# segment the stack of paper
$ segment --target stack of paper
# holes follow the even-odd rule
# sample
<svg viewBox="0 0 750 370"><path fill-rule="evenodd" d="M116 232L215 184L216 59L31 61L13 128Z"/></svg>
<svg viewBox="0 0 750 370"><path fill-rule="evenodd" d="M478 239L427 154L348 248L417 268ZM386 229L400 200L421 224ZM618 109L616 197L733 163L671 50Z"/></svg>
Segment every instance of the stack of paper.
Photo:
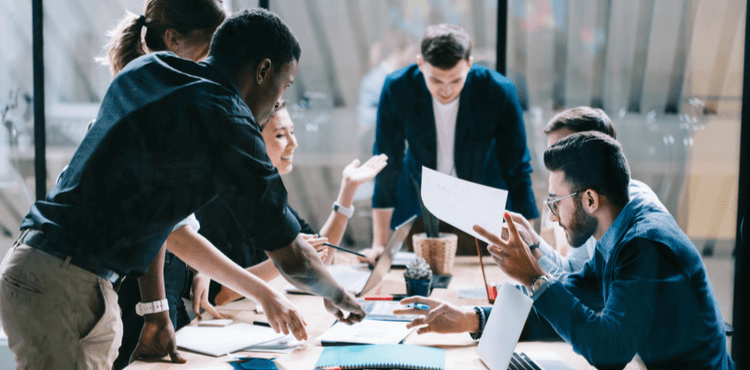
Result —
<svg viewBox="0 0 750 370"><path fill-rule="evenodd" d="M407 322L365 320L352 325L348 325L338 322L319 337L323 346L330 346L352 344L397 344L402 342L409 333L415 329L406 329Z"/></svg>
<svg viewBox="0 0 750 370"><path fill-rule="evenodd" d="M257 344L243 349L243 351L265 352L284 353L290 353L296 350L301 348L303 342L298 341L294 336L290 335L286 335L281 338L262 343Z"/></svg>
<svg viewBox="0 0 750 370"><path fill-rule="evenodd" d="M238 323L222 327L205 327L187 326L178 331L176 335L177 344L180 348L196 352L213 356L221 356L263 343L266 343L286 337L283 333L277 333L272 329L268 327L253 325L245 323Z"/></svg>

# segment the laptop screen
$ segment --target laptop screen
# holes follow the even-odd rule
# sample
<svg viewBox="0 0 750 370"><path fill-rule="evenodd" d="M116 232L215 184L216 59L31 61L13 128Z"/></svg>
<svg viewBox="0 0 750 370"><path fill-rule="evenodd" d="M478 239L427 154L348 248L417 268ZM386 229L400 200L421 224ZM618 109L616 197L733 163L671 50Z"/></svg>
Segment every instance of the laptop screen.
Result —
<svg viewBox="0 0 750 370"><path fill-rule="evenodd" d="M369 290L375 287L389 271L393 260L395 256L401 249L417 217L415 214L396 228L393 234L380 257L379 257L367 282L358 296L360 296Z"/></svg>

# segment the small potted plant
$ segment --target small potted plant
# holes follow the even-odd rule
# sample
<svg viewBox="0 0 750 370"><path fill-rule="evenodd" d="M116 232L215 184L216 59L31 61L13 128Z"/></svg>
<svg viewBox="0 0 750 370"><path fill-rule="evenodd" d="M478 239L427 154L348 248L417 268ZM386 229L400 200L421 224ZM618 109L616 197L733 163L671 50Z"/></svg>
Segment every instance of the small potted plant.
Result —
<svg viewBox="0 0 750 370"><path fill-rule="evenodd" d="M454 264L457 247L457 235L452 233L439 233L439 219L432 214L424 205L421 196L420 187L412 175L412 181L416 189L422 212L422 216L424 223L426 232L412 235L412 243L415 255L418 257L424 258L431 268L432 272L436 275L449 275Z"/></svg>
<svg viewBox="0 0 750 370"><path fill-rule="evenodd" d="M429 266L423 258L417 257L409 262L404 273L404 275L406 286L406 295L411 296L418 295L427 297L430 294L432 277L432 272Z"/></svg>

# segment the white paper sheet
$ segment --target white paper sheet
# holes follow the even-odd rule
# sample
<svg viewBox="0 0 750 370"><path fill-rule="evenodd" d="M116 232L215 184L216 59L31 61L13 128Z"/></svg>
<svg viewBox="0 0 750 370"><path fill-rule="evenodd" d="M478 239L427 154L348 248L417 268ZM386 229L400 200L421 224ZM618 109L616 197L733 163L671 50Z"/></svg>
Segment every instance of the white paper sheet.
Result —
<svg viewBox="0 0 750 370"><path fill-rule="evenodd" d="M421 196L426 208L439 219L487 243L489 241L472 230L473 226L478 225L500 237L508 191L481 185L446 175L422 166L422 175Z"/></svg>
<svg viewBox="0 0 750 370"><path fill-rule="evenodd" d="M407 322L385 321L379 321L366 319L358 323L349 325L337 322L329 329L318 338L322 342L326 342L340 344L399 344L413 329L406 329Z"/></svg>
<svg viewBox="0 0 750 370"><path fill-rule="evenodd" d="M239 323L223 327L206 327L186 326L176 333L176 339L178 347L196 352L218 357L230 353L261 343L269 342L285 336L283 333L275 333L271 328L243 323Z"/></svg>
<svg viewBox="0 0 750 370"><path fill-rule="evenodd" d="M477 352L484 363L490 370L506 370L514 351L533 303L533 300L507 282L503 282L498 290L498 295L493 306L492 312L487 321L481 339L477 348Z"/></svg>

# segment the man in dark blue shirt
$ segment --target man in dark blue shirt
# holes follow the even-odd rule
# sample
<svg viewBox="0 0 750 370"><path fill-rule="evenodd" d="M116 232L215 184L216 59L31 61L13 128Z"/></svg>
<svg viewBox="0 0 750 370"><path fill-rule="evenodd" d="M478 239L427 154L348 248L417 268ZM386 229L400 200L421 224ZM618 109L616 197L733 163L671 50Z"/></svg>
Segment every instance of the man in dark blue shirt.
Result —
<svg viewBox="0 0 750 370"><path fill-rule="evenodd" d="M161 356L169 354L174 362L181 360L175 350L173 329L163 305L164 291L161 281L164 251L162 247L173 226L215 198L227 205L249 241L264 248L286 278L300 287L324 297L326 308L344 322L356 322L365 317L360 305L333 280L313 248L299 235L300 225L288 210L286 191L267 154L258 123L266 122L282 92L292 83L301 49L290 29L274 14L263 10L242 11L226 21L214 35L209 58L201 63L180 59L170 53L153 53L131 62L113 81L103 100L95 123L80 145L68 167L45 200L36 202L22 224L23 231L4 261L0 286L2 323L19 366L29 368L110 368L119 348L122 330L113 286L124 276L149 276L140 280L143 302L138 308L146 320L137 353ZM274 303L264 307L273 329L305 338L304 321L283 295L271 289L255 292L246 287L255 278L212 247L177 244L172 252L192 267L252 299L270 296Z"/></svg>
<svg viewBox="0 0 750 370"><path fill-rule="evenodd" d="M544 155L545 165L550 172L548 205L551 212L550 219L561 224L572 247L580 247L591 235L597 239L595 254L580 271L560 281L546 274L521 238L511 216L506 212L505 218L510 230L509 240L503 240L478 226L473 228L492 243L488 248L501 269L529 289L534 305L526 324L529 333L550 326L596 368L622 369L637 353L649 369L733 369L734 365L727 351L723 319L700 255L666 209L642 197L629 199L628 186L630 178L629 169L619 143L605 134L590 131L570 135L548 148ZM465 310L455 307L442 317L459 317L449 325L419 319L409 325L429 325L419 332L448 331L440 327L481 334L484 321L491 310ZM413 303L422 299L406 299L401 304Z"/></svg>

